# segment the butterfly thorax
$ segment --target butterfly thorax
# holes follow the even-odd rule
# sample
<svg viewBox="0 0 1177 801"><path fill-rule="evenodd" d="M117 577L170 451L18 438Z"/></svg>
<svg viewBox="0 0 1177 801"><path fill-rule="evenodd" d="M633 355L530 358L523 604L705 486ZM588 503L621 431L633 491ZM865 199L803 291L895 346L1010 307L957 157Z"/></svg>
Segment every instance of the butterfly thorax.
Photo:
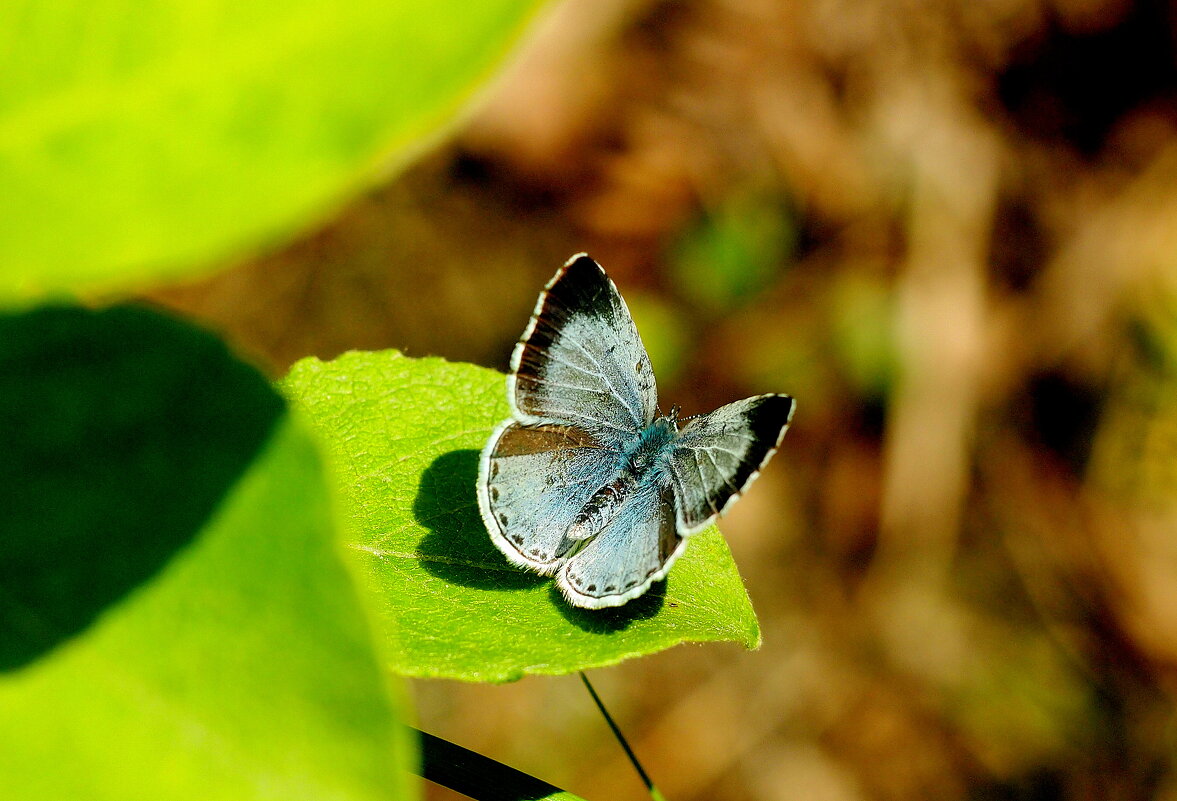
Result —
<svg viewBox="0 0 1177 801"><path fill-rule="evenodd" d="M641 475L646 473L660 461L664 461L670 445L678 435L676 420L673 415L657 418L640 432L624 450L620 465L621 471Z"/></svg>
<svg viewBox="0 0 1177 801"><path fill-rule="evenodd" d="M671 444L678 435L674 415L656 419L629 442L619 454L617 470L614 477L591 496L575 519L568 533L569 539L586 539L595 535L611 521L627 497L644 487L652 492L659 484L658 477L666 471Z"/></svg>

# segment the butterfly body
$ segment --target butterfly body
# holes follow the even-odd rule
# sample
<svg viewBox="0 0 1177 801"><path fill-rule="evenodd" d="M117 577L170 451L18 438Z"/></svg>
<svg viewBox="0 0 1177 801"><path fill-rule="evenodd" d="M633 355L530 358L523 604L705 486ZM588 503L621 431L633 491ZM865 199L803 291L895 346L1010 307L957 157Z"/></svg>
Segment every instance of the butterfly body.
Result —
<svg viewBox="0 0 1177 801"><path fill-rule="evenodd" d="M631 495L657 491L669 478L671 449L678 427L670 417L658 418L631 440L620 453L616 465L616 477L598 490L591 496L575 519L568 535L572 539L586 539L595 535L611 522Z"/></svg>
<svg viewBox="0 0 1177 801"><path fill-rule="evenodd" d="M793 400L785 395L761 395L734 403L680 425L676 407L669 415L658 415L656 385L647 355L621 295L596 262L582 254L571 259L548 284L513 355L507 388L513 416L496 427L482 454L477 488L480 510L493 542L511 562L544 574L556 574L558 587L572 604L588 608L617 606L641 595L670 569L692 534L704 528L736 500L778 446L792 416Z"/></svg>

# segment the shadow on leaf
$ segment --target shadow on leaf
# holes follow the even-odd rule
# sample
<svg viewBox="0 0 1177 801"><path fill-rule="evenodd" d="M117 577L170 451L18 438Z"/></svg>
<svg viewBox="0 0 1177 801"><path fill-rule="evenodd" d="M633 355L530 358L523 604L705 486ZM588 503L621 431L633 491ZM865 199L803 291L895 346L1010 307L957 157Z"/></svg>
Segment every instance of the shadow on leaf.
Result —
<svg viewBox="0 0 1177 801"><path fill-rule="evenodd" d="M416 548L422 567L435 576L463 586L489 590L521 590L538 586L549 579L511 565L492 543L479 513L475 491L478 468L479 452L474 450L457 450L440 455L423 473L413 508L415 520L430 531Z"/></svg>
<svg viewBox="0 0 1177 801"><path fill-rule="evenodd" d="M476 494L479 452L474 450L459 450L442 454L424 471L413 508L415 520L430 531L416 548L422 567L435 576L459 585L488 590L505 591L529 589L551 581L549 577L541 576L512 565L492 543L478 509ZM605 634L623 630L636 620L647 619L657 614L664 604L665 582L656 583L646 594L622 607L591 610L574 607L563 598L553 582L549 594L553 603L568 621L587 632Z"/></svg>
<svg viewBox="0 0 1177 801"><path fill-rule="evenodd" d="M592 610L573 606L564 600L554 583L551 589L553 601L568 621L585 631L596 634L608 634L623 630L636 621L650 618L658 614L665 602L665 580L656 583L643 595L620 607L610 607Z"/></svg>
<svg viewBox="0 0 1177 801"><path fill-rule="evenodd" d="M279 397L257 371L235 360L214 336L146 309L126 307L95 312L74 308L51 308L0 316L0 429L5 439L0 479L0 672L18 669L52 652L161 573L176 555L191 544L263 446L284 408Z"/></svg>

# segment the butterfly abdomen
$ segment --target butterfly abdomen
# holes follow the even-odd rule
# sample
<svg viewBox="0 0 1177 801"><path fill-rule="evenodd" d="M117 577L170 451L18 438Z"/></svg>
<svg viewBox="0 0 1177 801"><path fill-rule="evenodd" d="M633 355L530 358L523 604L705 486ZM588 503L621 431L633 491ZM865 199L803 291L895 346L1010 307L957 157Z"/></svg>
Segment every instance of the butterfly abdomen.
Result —
<svg viewBox="0 0 1177 801"><path fill-rule="evenodd" d="M586 539L595 535L611 522L627 498L649 486L655 486L668 469L669 447L676 433L666 418L660 418L641 432L621 455L617 477L603 486L590 497L575 519L568 533L570 539Z"/></svg>
<svg viewBox="0 0 1177 801"><path fill-rule="evenodd" d="M633 487L635 483L633 476L623 472L618 478L602 487L592 496L575 518L567 536L571 539L578 540L592 537L611 521Z"/></svg>

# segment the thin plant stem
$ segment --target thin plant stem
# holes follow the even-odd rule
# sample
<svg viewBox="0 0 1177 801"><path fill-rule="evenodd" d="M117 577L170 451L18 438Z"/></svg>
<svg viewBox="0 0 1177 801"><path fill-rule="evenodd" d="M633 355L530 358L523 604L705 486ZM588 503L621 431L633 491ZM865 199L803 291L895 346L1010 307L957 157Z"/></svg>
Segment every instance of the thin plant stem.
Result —
<svg viewBox="0 0 1177 801"><path fill-rule="evenodd" d="M653 801L665 801L664 797L656 787L646 772L624 736L601 700L585 673L580 671L580 677L593 700L605 719L611 730L646 787Z"/></svg>

